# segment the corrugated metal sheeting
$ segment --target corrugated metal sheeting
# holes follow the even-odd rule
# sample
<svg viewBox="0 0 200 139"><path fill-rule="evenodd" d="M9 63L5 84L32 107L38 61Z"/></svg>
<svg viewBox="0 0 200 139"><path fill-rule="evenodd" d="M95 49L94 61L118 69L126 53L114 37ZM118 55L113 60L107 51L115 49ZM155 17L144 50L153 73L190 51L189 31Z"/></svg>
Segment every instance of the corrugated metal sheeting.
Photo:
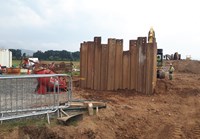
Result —
<svg viewBox="0 0 200 139"><path fill-rule="evenodd" d="M1 66L11 67L12 65L12 52L7 49L0 49L0 62Z"/></svg>
<svg viewBox="0 0 200 139"><path fill-rule="evenodd" d="M80 87L97 90L118 90L122 89L135 90L142 93L149 94L153 94L154 88L156 84L156 70L157 44L155 39L147 43L147 37L138 37L137 40L130 40L129 47L130 49L127 51L123 51L123 39L116 39L112 38L108 39L108 44L101 44L101 37L95 37L94 41L90 41L81 43L81 46L80 50L81 54L80 59L80 76L85 79L81 81Z"/></svg>

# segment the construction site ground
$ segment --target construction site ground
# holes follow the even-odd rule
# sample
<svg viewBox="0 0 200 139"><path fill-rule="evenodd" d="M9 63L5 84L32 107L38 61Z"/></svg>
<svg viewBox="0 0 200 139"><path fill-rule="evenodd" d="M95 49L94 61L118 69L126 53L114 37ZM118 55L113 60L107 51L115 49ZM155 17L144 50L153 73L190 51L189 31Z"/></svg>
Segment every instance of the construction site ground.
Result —
<svg viewBox="0 0 200 139"><path fill-rule="evenodd" d="M99 113L89 117L88 114L84 114L83 120L69 126L65 126L56 124L52 125L45 124L45 126L38 126L34 125L28 126L18 126L8 131L0 131L0 138L41 139L49 138L62 139L68 138L79 139L170 139L174 138L181 139L196 139L200 138L200 65L200 61L184 61L169 61L165 62L166 68L167 69L170 62L173 62L174 68L175 66L174 80L170 80L166 77L165 79L158 79L154 94L149 96L132 91L124 90L108 92L110 91L100 91L86 90L78 88L74 88L73 92L73 96L77 98L83 99L103 101L107 103L107 108L99 109Z"/></svg>

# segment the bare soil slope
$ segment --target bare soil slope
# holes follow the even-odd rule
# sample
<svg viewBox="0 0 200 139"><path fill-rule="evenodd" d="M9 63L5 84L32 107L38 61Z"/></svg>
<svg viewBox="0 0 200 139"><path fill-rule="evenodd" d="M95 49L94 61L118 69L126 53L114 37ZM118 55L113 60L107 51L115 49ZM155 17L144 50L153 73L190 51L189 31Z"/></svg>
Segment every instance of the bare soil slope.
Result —
<svg viewBox="0 0 200 139"><path fill-rule="evenodd" d="M20 127L11 131L9 135L1 136L0 132L0 138L8 138L11 136L14 138L23 138L42 139L49 138L66 139L70 138L81 139L106 139L104 138L113 139L138 139L170 139L174 138L189 139L196 139L200 138L200 74L199 69L200 65L199 61L167 61L166 65L170 62L174 64L176 71L174 75L174 80L171 81L167 79L158 80L154 95L148 96L132 91L119 91L115 92L84 90L77 88L74 91L74 96L79 98L95 100L107 101L107 109L100 109L98 115L91 116L85 115L83 120L77 123L77 125L67 126L58 125L52 127L48 126L39 129L35 127Z"/></svg>

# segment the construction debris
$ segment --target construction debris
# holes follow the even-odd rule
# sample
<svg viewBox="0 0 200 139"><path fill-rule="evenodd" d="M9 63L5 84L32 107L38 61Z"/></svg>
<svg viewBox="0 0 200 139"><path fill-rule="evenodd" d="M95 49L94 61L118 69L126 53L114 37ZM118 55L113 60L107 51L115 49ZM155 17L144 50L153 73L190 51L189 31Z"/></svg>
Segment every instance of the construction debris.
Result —
<svg viewBox="0 0 200 139"><path fill-rule="evenodd" d="M169 55L171 54L168 54L164 55L164 59L167 60L181 60L181 54L178 54L178 52L174 52L176 53Z"/></svg>

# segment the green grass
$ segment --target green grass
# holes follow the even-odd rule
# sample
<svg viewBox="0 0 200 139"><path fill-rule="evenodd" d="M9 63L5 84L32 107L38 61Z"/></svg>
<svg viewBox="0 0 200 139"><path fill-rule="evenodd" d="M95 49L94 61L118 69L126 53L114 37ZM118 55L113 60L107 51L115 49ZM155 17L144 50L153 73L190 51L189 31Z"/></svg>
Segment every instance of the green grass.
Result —
<svg viewBox="0 0 200 139"><path fill-rule="evenodd" d="M57 125L57 120L58 119L54 118L49 121L51 122L50 125L47 123L47 118L45 117L41 118L31 118L25 119L25 118L13 120L7 121L3 121L2 125L1 123L0 126L0 131L5 133L9 132L14 129L18 127L23 127L30 126L41 127L50 126L52 127Z"/></svg>
<svg viewBox="0 0 200 139"><path fill-rule="evenodd" d="M21 61L22 60L12 60L12 65L16 67L20 65ZM45 60L39 62L44 63L53 63L51 62L59 63L63 62L70 63L70 61L43 61ZM80 62L78 61L72 61L72 62L76 68L80 68Z"/></svg>
<svg viewBox="0 0 200 139"><path fill-rule="evenodd" d="M27 126L33 126L33 125L35 126L42 127L46 125L47 124L47 120L45 119L16 119L18 120L4 121L0 126L0 131L6 132L13 129L13 128Z"/></svg>
<svg viewBox="0 0 200 139"><path fill-rule="evenodd" d="M21 61L22 60L12 60L12 65L16 67L18 67L20 65Z"/></svg>
<svg viewBox="0 0 200 139"><path fill-rule="evenodd" d="M72 76L79 76L80 74L81 73L77 71L73 71L72 74Z"/></svg>

